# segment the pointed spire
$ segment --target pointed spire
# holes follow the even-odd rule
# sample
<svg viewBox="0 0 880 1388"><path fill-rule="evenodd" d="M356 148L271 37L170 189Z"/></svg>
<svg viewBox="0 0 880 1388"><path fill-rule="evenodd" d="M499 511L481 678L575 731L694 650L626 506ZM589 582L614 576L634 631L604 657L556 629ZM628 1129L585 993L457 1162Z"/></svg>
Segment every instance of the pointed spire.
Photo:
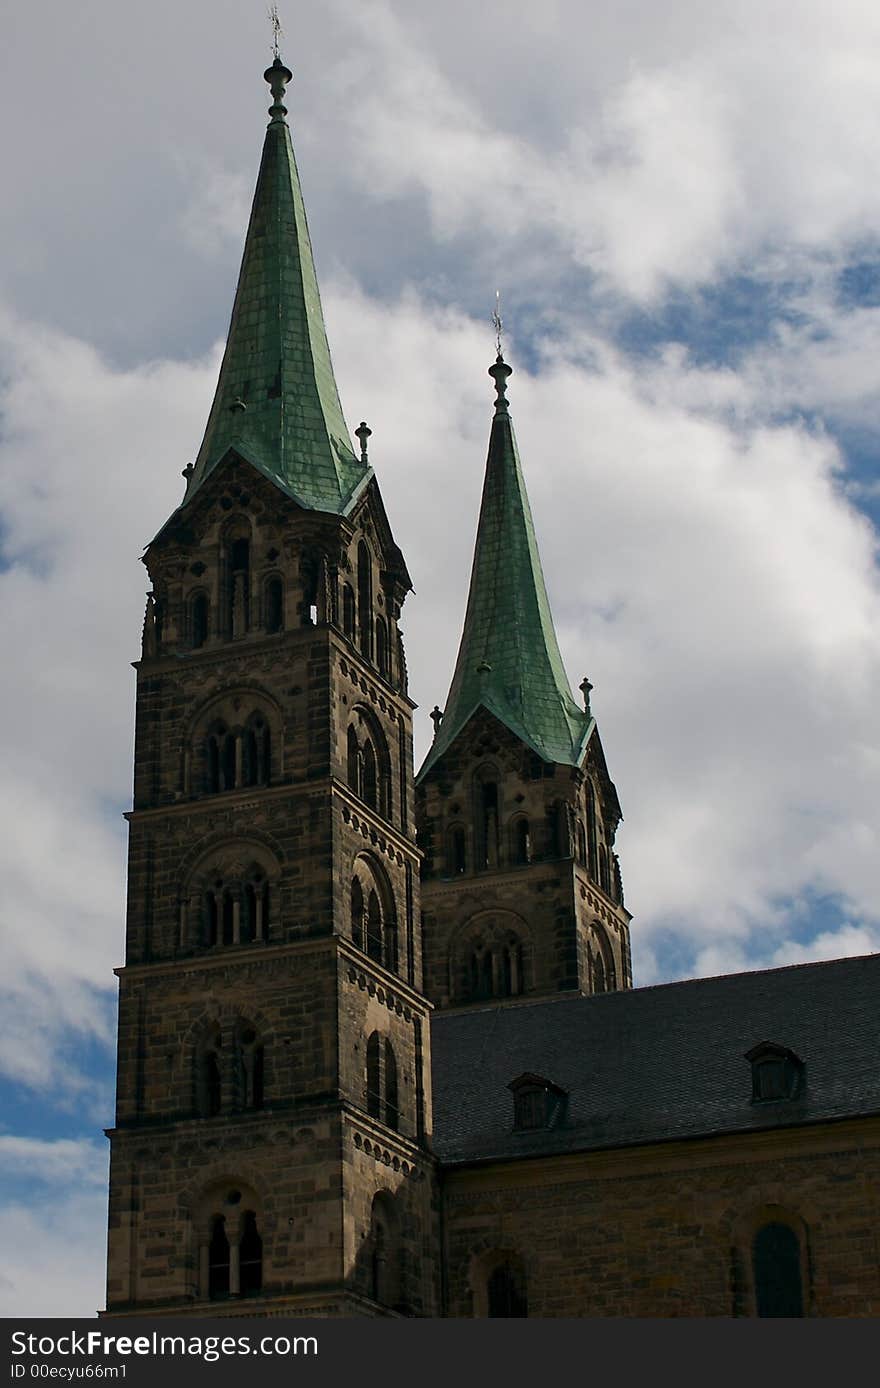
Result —
<svg viewBox="0 0 880 1388"><path fill-rule="evenodd" d="M356 457L341 408L329 351L300 184L283 99L292 75L277 53L264 75L273 96L224 357L204 439L187 485L187 503L229 448L233 448L308 509L345 513L370 473L364 457Z"/></svg>
<svg viewBox="0 0 880 1388"><path fill-rule="evenodd" d="M455 669L441 724L419 776L423 776L453 742L477 708L483 705L546 762L578 765L593 724L589 713L576 705L562 661L552 620L531 513L506 395L507 381L512 372L500 350L489 372L495 381L496 397L466 615Z"/></svg>

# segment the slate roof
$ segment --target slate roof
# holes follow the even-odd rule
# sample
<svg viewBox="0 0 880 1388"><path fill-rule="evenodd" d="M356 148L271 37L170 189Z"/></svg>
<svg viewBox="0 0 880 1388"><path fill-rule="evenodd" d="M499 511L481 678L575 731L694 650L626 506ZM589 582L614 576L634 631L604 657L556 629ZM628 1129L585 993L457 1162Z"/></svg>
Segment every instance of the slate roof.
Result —
<svg viewBox="0 0 880 1388"><path fill-rule="evenodd" d="M431 1032L435 1151L445 1165L622 1146L778 1127L880 1113L880 954L664 985L596 996L562 995L546 1000L434 1014ZM753 1103L748 1050L764 1040L790 1048L806 1066L801 1093L793 1100ZM525 1072L533 1072L568 1092L563 1118L550 1130L514 1132L513 1097L507 1085Z"/></svg>
<svg viewBox="0 0 880 1388"><path fill-rule="evenodd" d="M556 638L518 449L504 391L511 369L500 356L489 372L495 377L498 398L493 419L465 620L456 665L440 728L417 779L421 779L449 747L479 706L484 706L546 762L579 765L595 723L573 699Z"/></svg>
<svg viewBox="0 0 880 1388"><path fill-rule="evenodd" d="M266 74L276 98L266 133L223 362L204 438L184 500L188 503L209 473L232 448L305 508L346 514L369 477L369 469L355 456L341 407L329 351L299 177L281 96L290 74L278 58Z"/></svg>

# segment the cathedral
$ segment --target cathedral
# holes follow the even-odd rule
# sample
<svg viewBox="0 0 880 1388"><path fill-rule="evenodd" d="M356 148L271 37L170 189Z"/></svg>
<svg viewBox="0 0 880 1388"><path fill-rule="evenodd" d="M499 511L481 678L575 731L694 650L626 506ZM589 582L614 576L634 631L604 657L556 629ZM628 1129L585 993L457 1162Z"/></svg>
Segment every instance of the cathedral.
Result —
<svg viewBox="0 0 880 1388"><path fill-rule="evenodd" d="M622 815L584 683L575 699L559 652L507 396L511 370L499 350L487 381L488 454L466 614L445 709L434 708L434 744L416 773L401 612L412 583L368 458L369 428L347 429L334 377L284 97L292 75L277 56L265 75L273 97L224 356L207 426L180 504L145 550L150 581L137 683L125 960L120 980L117 1109L111 1139L107 1316L483 1317L872 1316L880 1314L880 955L633 989L630 927L614 839Z"/></svg>

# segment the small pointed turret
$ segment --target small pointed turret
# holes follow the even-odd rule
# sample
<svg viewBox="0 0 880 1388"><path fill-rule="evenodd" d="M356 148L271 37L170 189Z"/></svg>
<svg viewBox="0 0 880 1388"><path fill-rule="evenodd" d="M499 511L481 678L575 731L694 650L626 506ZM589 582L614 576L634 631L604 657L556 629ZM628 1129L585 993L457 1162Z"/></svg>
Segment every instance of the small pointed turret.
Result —
<svg viewBox="0 0 880 1388"><path fill-rule="evenodd" d="M420 779L450 745L481 704L547 762L578 765L593 725L590 715L578 707L572 695L555 634L525 485L506 395L507 381L512 371L499 350L489 373L495 381L496 399L464 628L443 720L419 775Z"/></svg>
<svg viewBox="0 0 880 1388"><path fill-rule="evenodd" d="M307 509L346 513L369 473L364 461L355 455L342 411L330 357L301 190L283 100L292 73L277 55L264 75L273 97L224 357L204 439L187 485L187 503L231 447Z"/></svg>

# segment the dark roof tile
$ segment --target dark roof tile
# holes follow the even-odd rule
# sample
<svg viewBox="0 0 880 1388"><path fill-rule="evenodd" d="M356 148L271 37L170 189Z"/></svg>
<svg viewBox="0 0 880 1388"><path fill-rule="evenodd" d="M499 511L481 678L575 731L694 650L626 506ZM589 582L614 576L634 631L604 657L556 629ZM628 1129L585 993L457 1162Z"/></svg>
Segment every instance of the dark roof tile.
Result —
<svg viewBox="0 0 880 1388"><path fill-rule="evenodd" d="M880 954L863 957L675 983L591 997L572 994L536 1001L434 1014L431 1033L436 1153L445 1164L636 1144L837 1119L880 1111ZM805 1083L795 1100L754 1103L747 1052L764 1039L788 1048L805 1064ZM527 1071L540 1074L568 1093L565 1122L554 1131L514 1132L510 1081Z"/></svg>

